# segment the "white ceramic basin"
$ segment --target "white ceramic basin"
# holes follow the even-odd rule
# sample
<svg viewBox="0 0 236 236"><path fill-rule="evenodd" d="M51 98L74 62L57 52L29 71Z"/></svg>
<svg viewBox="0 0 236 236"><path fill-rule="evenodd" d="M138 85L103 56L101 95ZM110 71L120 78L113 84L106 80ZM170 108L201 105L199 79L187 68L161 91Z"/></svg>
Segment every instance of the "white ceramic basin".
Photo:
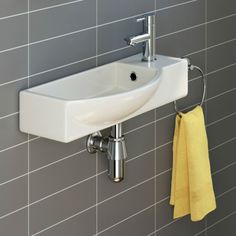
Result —
<svg viewBox="0 0 236 236"><path fill-rule="evenodd" d="M186 60L161 56L157 56L157 61L150 63L140 61L141 55L136 55L125 59L61 79L25 90L20 92L20 127L21 131L51 139L63 142L69 142L94 132L116 124L147 111L187 95L187 64ZM134 82L130 78L130 74L134 72L138 76Z"/></svg>

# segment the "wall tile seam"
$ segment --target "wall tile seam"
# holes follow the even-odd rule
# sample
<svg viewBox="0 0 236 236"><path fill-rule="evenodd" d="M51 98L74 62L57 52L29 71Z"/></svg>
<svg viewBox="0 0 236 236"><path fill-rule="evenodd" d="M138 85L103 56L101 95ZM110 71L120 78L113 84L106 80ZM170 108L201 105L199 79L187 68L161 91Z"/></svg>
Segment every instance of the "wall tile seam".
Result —
<svg viewBox="0 0 236 236"><path fill-rule="evenodd" d="M102 201L101 201L97 204L95 204L92 206L81 211L83 212L90 209L95 206L97 205L98 206L114 198L123 194L150 181L154 180L154 179L171 171L173 169L171 168L168 169L158 174L139 183L116 194ZM57 192L39 200L31 203L27 205L15 210L0 217L0 220L25 208L30 207L44 200L64 191L74 187L77 185L78 185L83 182L89 181L90 179L95 178L95 176L91 176L91 177L67 187L66 189L63 189ZM233 187L220 194L215 197L218 198L219 198L229 193L235 189L235 187ZM226 170L232 166L233 165L229 165L226 169L225 167L218 171L217 172L216 174L218 174L221 172ZM158 204L166 200L170 196L167 196L157 202L156 203ZM75 214L78 215L78 213Z"/></svg>
<svg viewBox="0 0 236 236"><path fill-rule="evenodd" d="M56 67L46 70L36 73L30 75L30 79L33 79L35 76L50 72L70 66L78 63L83 62L90 60L95 59L98 57L112 53L123 50L129 48L129 46L128 46L117 49L113 50L112 50L108 52L96 55L80 60L69 63ZM236 38L234 39L225 41L219 44L214 45L208 48L204 48L200 50L189 53L184 55L184 56L188 56L196 54L212 48L212 47L216 47L220 46L224 44L231 43L231 42L236 40ZM26 76L18 78L18 79L6 82L0 84L0 86L2 86L17 82L21 80L27 79L29 77L24 77ZM213 71L209 72L208 75L216 72L228 67L235 65L236 63L233 63L229 65Z"/></svg>
<svg viewBox="0 0 236 236"><path fill-rule="evenodd" d="M154 175L157 175L157 150L155 146L156 146L157 139L157 135L155 131L154 133L154 150L155 148L154 155ZM156 221L157 223L157 217L156 210L157 208L155 204L154 209L154 230L156 230L157 226ZM156 204L157 200L157 197L156 178L154 180L154 201ZM155 108L154 115L154 120L157 120L157 117L156 110ZM154 125L154 130L156 130L156 122ZM155 10L156 8L156 0L155 1Z"/></svg>
<svg viewBox="0 0 236 236"><path fill-rule="evenodd" d="M107 228L103 230L98 232L98 234L100 234L120 224L121 223L125 222L127 220L132 218L137 215L138 215L146 210L147 210L153 207L158 204L159 204L168 199L170 198L168 197L166 197L159 201L139 211L118 222ZM39 232L36 232L38 233L31 235L33 236L37 235L43 232L46 232L44 231L46 230L44 229ZM78 213L70 217L70 219L75 217L79 214L81 213ZM52 228L55 226L53 225L47 228L46 228L47 231L48 229L48 228ZM62 221L64 222L68 220L66 219L64 220ZM58 225L58 223L55 224Z"/></svg>
<svg viewBox="0 0 236 236"><path fill-rule="evenodd" d="M84 149L80 151L69 155L48 164L32 170L28 173L30 174L34 173L46 168L64 161L70 158L77 158L76 156L80 154L85 152L88 149ZM140 158L145 155L150 153L171 143L173 142L167 142L166 144L158 146L158 147L145 152L138 155L127 160L126 159L126 163L128 163L136 159ZM14 178L8 180L1 183L0 182L0 187L13 181L26 176L27 174L27 172L25 172L25 173ZM95 177L101 175L108 172L106 171L108 170L104 170L99 172L95 175L94 175L90 177ZM27 144L27 141L22 144L22 145Z"/></svg>
<svg viewBox="0 0 236 236"><path fill-rule="evenodd" d="M209 75L208 76L221 71L227 69L231 67L236 66L236 63L231 63L233 64L230 64L221 68L218 69L210 72L205 75ZM207 78L208 80L212 78Z"/></svg>
<svg viewBox="0 0 236 236"><path fill-rule="evenodd" d="M71 188L75 187L81 183L83 183L92 179L95 178L95 175L86 179L72 185L71 185L64 189L62 189L41 199L38 200L24 206L11 212L4 215L0 217L0 220L23 209L36 205L36 204L54 196L63 192ZM83 213L86 209L90 209L95 206L98 205L98 206L108 201L125 193L148 182L154 180L154 178L166 173L167 172L171 170L166 170L156 176L154 176L136 184L131 187L124 190L104 200L97 203L84 210L83 209Z"/></svg>
<svg viewBox="0 0 236 236"><path fill-rule="evenodd" d="M155 148L145 152L139 155L127 160L126 163L128 163L136 159L141 158L145 155L155 151L173 143L173 141L169 141L171 142L168 142ZM30 174L40 170L48 167L49 166L54 165L54 164L72 157L84 152L86 149L83 150L74 154L72 154L61 159L44 166L41 167L30 172ZM4 185L14 181L20 178L27 176L27 172L24 174L20 175L16 177L0 183L0 187ZM231 142L235 140L236 138L236 137L233 138L228 140L208 150L210 152ZM88 177L94 177L107 173L107 170L102 170L104 171L99 172L95 175ZM170 170L168 169L158 174L164 174L163 172Z"/></svg>
<svg viewBox="0 0 236 236"><path fill-rule="evenodd" d="M52 40L80 33L86 31L103 27L107 25L114 24L123 21L138 17L143 15L144 14L154 13L157 11L149 11L134 16L123 18L119 20L113 21L106 23L98 25L96 25L78 30L72 31L67 33L54 36L32 42L29 43L30 46L37 44L38 44ZM236 12L235 14L231 14L217 19L211 21L198 24L176 31L156 37L156 39L160 39L166 37L186 31L199 27L203 26L206 24L215 23L213 22L224 20L224 19L232 17L236 15ZM22 48L28 45L29 44L24 44L13 47L5 49L1 51L0 50L0 54L3 53L21 48ZM196 0L194 1L190 1L190 3L197 1L202 1L200 0ZM110 52L105 52L105 53L101 53L100 55L105 55L103 54L108 53ZM79 1L83 1L85 0L81 0Z"/></svg>
<svg viewBox="0 0 236 236"><path fill-rule="evenodd" d="M2 83L0 83L0 88L2 86L6 86L10 84L16 83L23 80L27 80L28 79L28 75L27 77L22 77L17 79Z"/></svg>
<svg viewBox="0 0 236 236"><path fill-rule="evenodd" d="M221 118L206 125L206 129L207 128L216 124L220 123L220 122L232 117L236 115L236 112L234 112L230 114Z"/></svg>
<svg viewBox="0 0 236 236"><path fill-rule="evenodd" d="M159 228L155 231L148 235L146 236L153 236L154 233L157 233L162 230L177 222L181 220L183 217L175 219L163 226Z"/></svg>
<svg viewBox="0 0 236 236"><path fill-rule="evenodd" d="M180 218L179 218L175 220L174 220L171 222L163 226L154 232L153 232L147 236L150 236L159 231L178 221L182 219L183 217ZM236 188L228 190L226 192L220 196L218 196L215 198L219 198L226 194L227 194L234 190ZM197 236L202 233L207 229L205 227L205 229L201 231L194 235L195 236ZM222 219L225 218L224 216ZM236 212L236 211L234 212L235 214ZM231 212L230 216L232 214Z"/></svg>
<svg viewBox="0 0 236 236"><path fill-rule="evenodd" d="M152 124L154 124L158 122L173 116L176 115L176 111L165 116L151 122L150 122L138 127L124 133L126 135L131 133L148 126ZM236 90L236 88L234 88L222 93L215 96L210 99L205 99L205 102L211 100L213 100L220 97L225 95L226 94ZM235 114L235 112L233 112L233 113L215 121L208 124L206 124L206 127L213 125ZM181 111L184 111L193 107L199 104L200 103L196 103L192 105L185 108L181 109Z"/></svg>
<svg viewBox="0 0 236 236"><path fill-rule="evenodd" d="M76 1L72 1L65 3L55 5L43 8L41 8L33 10L28 11L28 10L15 14L9 15L2 17L0 17L0 21L3 20L11 18L13 18L24 15L28 15L28 13L32 13L46 10L55 8L67 5L73 4L78 2L82 2L86 0L74 0Z"/></svg>
<svg viewBox="0 0 236 236"><path fill-rule="evenodd" d="M40 167L31 171L30 170L30 174L36 172L53 165L70 158L72 158L79 154L80 154L87 150L85 149L84 149L80 151L69 155L60 159L56 161ZM126 163L128 163L134 160L142 157L143 156L152 152L169 144L173 142L171 141L157 147L158 148L152 149L150 150L140 154L134 157L127 160ZM20 178L21 178L27 175L27 172L25 172L25 173L14 178L8 180L1 183L0 182L0 186L2 186ZM108 172L106 171L108 170L105 170L101 171L97 174L98 176L103 174ZM27 141L22 144L18 145L18 146L22 145L27 144ZM96 176L95 174L94 177ZM31 140L30 141L31 143Z"/></svg>
<svg viewBox="0 0 236 236"><path fill-rule="evenodd" d="M130 133L134 132L145 127L153 124L175 115L176 114L175 112L168 115L158 119L155 121L150 122L136 128L124 133L126 135ZM226 119L236 114L235 113L234 111L233 113L215 121L211 123L206 125L206 127L208 127ZM0 153L3 152L7 151L11 149L19 146L22 145L26 144L28 141L25 141L20 143L4 149L0 150ZM192 107L196 106L199 103L197 103L195 104L181 110L183 111ZM42 137L38 137L30 139L29 142L32 142L36 140L41 138ZM75 154L70 154L73 156L77 154L78 153L73 153ZM225 91L221 96L225 95L226 93ZM229 90L230 93L233 90ZM86 150L84 149L79 152ZM219 97L218 95L217 98ZM57 160L56 162L58 162ZM50 163L49 165L51 165Z"/></svg>
<svg viewBox="0 0 236 236"><path fill-rule="evenodd" d="M235 136L234 138L232 138L218 145L217 145L214 147L208 150L212 151L225 145L235 140L236 138Z"/></svg>
<svg viewBox="0 0 236 236"><path fill-rule="evenodd" d="M175 223L183 218L183 217L181 218L177 218L179 219L174 220L171 222L163 226L157 230L153 232L152 233L147 235L148 236L153 236L154 234L155 233L156 233L162 230ZM202 230L193 236L197 236L201 234L207 230L208 229L210 228L209 227L205 228L204 230ZM236 213L236 211L232 213L226 217L223 217L220 221L219 219L220 222L219 223L224 220L224 218L228 219L227 218L228 218L234 214ZM211 228L214 227L213 224Z"/></svg>
<svg viewBox="0 0 236 236"><path fill-rule="evenodd" d="M0 117L0 120L8 118L12 116L18 115L19 113L19 111L15 112L14 112Z"/></svg>
<svg viewBox="0 0 236 236"><path fill-rule="evenodd" d="M95 236L97 236L99 225L99 218L98 209L98 205L97 205L99 200L98 189L99 191L98 174L99 170L98 153L94 154L96 155L96 175L95 198L95 205L96 203L95 210ZM95 0L96 10L96 17L95 22L96 20L96 27L95 31L96 37L96 49L95 54L96 52L95 65L97 68L98 64L98 26L98 0Z"/></svg>
<svg viewBox="0 0 236 236"><path fill-rule="evenodd" d="M172 113L168 115L158 119L155 121L153 121L138 127L125 133L126 136L128 134L134 132L145 127L156 123L157 122L161 121L165 119L175 115L177 113ZM208 127L226 119L236 114L236 112L233 112L233 113L215 121L206 125L206 127ZM5 149L0 150L0 153L3 152L7 151L11 149L27 143L28 141L24 141L24 142L17 144L13 146L9 147ZM85 151L86 150L84 149L80 151L70 155L67 157L62 158L62 160L80 153L81 152ZM38 137L30 139L29 142L32 142L42 137ZM183 109L184 110L185 110L197 105L199 103L195 104ZM225 95L226 93L225 91L221 96ZM54 162L56 163L61 161L59 160L57 161ZM49 166L55 163L51 163L50 162ZM232 91L236 89L234 89L233 90L229 90L230 93ZM30 172L35 172L37 169L32 171ZM45 167L43 167L38 168L41 169ZM216 97L218 98L220 95Z"/></svg>
<svg viewBox="0 0 236 236"><path fill-rule="evenodd" d="M227 69L236 65L236 63L233 63L229 65L221 68L214 71L212 71L209 73L205 73L205 76L214 74L215 73L216 73L225 69ZM28 77L24 77L22 78L8 82L1 84L0 83L0 87L3 86L18 82L19 81L28 79ZM19 110L18 112L14 112L1 117L0 116L0 120L14 115L19 114ZM201 78L201 76L196 76L198 77L195 77L189 80L188 82L192 82L196 80ZM214 96L209 98L206 100L211 100L209 99L214 98ZM89 58L88 60L90 60ZM209 78L208 79L209 81ZM217 98L217 95L216 96Z"/></svg>
<svg viewBox="0 0 236 236"><path fill-rule="evenodd" d="M30 67L30 50L29 46L30 40L30 23L29 16L30 4L30 0L27 0L27 5L28 9L27 16L27 86L29 89L29 85ZM30 173L29 175L30 167L30 145L29 147L30 141L29 143L30 138L30 134L28 132L27 137L27 205L29 205L30 201ZM28 236L30 236L30 209L31 208L27 207L27 230Z"/></svg>
<svg viewBox="0 0 236 236"><path fill-rule="evenodd" d="M52 225L47 227L48 228L44 228L44 229L37 232L31 235L31 236L35 236L41 234L41 233L46 231L50 229L55 227L56 226L61 224L71 219L73 219L73 218L82 214L89 210L90 210L96 207L96 205L93 205L81 211L76 213L77 214L71 215L71 216L64 219Z"/></svg>
<svg viewBox="0 0 236 236"><path fill-rule="evenodd" d="M131 215L124 219L104 229L98 232L97 235L99 235L119 225L136 216L137 216L142 213L156 206L158 204L156 203L153 204L139 211L132 215Z"/></svg>
<svg viewBox="0 0 236 236"><path fill-rule="evenodd" d="M236 89L236 87L233 88L228 90L227 90L224 92L218 94L214 96L212 96L206 99L207 103L208 102L215 99L225 95L229 93L234 92Z"/></svg>
<svg viewBox="0 0 236 236"><path fill-rule="evenodd" d="M5 148L1 150L0 149L0 153L4 152L9 150L20 146L28 143L28 141L23 141L25 142L21 142L15 145ZM31 142L35 140L40 138L41 137L36 137L29 140L29 142Z"/></svg>
<svg viewBox="0 0 236 236"><path fill-rule="evenodd" d="M89 208L75 214L63 220L58 223L54 224L53 227L48 227L51 228L52 228L57 225L64 222L81 214L87 211L88 210L89 210L96 206L95 205L90 207ZM4 218L19 211L24 209L28 207L29 206L24 206L26 207L22 207L22 208L15 211L11 213L7 213L9 214L5 215L5 217L0 217L0 221L3 218ZM222 197L223 195L227 194L235 189L235 187L231 189L226 191L218 196L218 198ZM176 221L181 219L182 218L175 220L172 222L166 225L159 229L159 230L162 229L167 226L171 224L176 222ZM158 204L164 201L170 197L166 197L168 198L165 198L154 204ZM150 234L151 236L154 232Z"/></svg>
<svg viewBox="0 0 236 236"><path fill-rule="evenodd" d="M236 214L236 211L233 212L217 221L214 223L210 225L205 229L201 231L194 235L194 236L198 236L204 232L210 229L215 227L216 225L229 218L235 214Z"/></svg>
<svg viewBox="0 0 236 236"><path fill-rule="evenodd" d="M43 11L59 7L66 5L70 5L79 2L87 1L85 0L74 0L76 1L72 1L65 3L55 5L43 8L36 9L34 10L30 10L29 13L31 13ZM155 12L157 12L166 10L172 8L178 7L184 5L185 5L199 1L202 1L200 0L191 0L183 3L170 5L170 6L159 9L152 11L148 11L150 12L149 13L157 11ZM28 11L27 11L19 13L2 17L0 17L0 21L5 19L12 18L23 15L27 15L28 13ZM120 21L123 19L128 19L132 18L137 17L143 14L148 13L149 12L144 12L144 13L134 15L124 18L123 18L116 20L105 23L99 25L105 25L108 23L115 23ZM97 0L93 0L95 1Z"/></svg>
<svg viewBox="0 0 236 236"><path fill-rule="evenodd" d="M233 187L220 194L216 196L216 199L218 199L228 194L229 193L234 192L232 191L236 190L236 186Z"/></svg>
<svg viewBox="0 0 236 236"><path fill-rule="evenodd" d="M87 151L86 147L85 149L83 149L79 151L66 156L59 159L50 163L37 168L31 170L30 173L31 174L32 174L46 168L51 166L62 162L70 158L70 159L73 158L79 158L78 155L82 154ZM92 159L92 156L91 157Z"/></svg>
<svg viewBox="0 0 236 236"><path fill-rule="evenodd" d="M235 166L236 162L236 161L234 162L233 162L226 166L220 169L213 172L212 171L212 176L214 176L224 171L224 170L228 170L230 168Z"/></svg>
<svg viewBox="0 0 236 236"><path fill-rule="evenodd" d="M202 23L198 24L178 30L178 31L171 32L167 34L166 34L156 37L156 39L159 39L169 36L180 33L186 31L199 27L204 26L206 26L212 23L218 22L232 17L236 16L236 13L232 14L231 14L217 19L209 21L205 21ZM206 46L205 49L207 48Z"/></svg>

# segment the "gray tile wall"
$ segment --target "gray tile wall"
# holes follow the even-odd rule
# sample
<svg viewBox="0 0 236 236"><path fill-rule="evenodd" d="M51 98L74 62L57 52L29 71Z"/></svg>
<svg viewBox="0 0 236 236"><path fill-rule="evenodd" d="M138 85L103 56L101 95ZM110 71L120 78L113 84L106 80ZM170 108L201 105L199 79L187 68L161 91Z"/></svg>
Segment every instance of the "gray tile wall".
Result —
<svg viewBox="0 0 236 236"><path fill-rule="evenodd" d="M235 156L236 150L236 31L236 0L79 0L75 1L55 0L0 0L0 236L91 236L95 235L106 236L197 236L235 235L236 206L235 202L236 194L235 182L236 174ZM193 63L202 67L207 77L207 97L204 105L209 141L211 163L218 208L201 222L193 223L186 217L173 221L172 216L172 209L169 205L169 200L172 158L172 141L175 116L172 103L143 114L124 123L124 127L128 151L125 180L119 184L113 184L108 180L106 172L106 161L103 155L89 155L85 150L85 137L68 144L64 144L21 133L18 129L18 92L23 89L40 84L138 53L142 47L127 47L122 38L141 31L141 26L135 23L135 19L144 13L155 11L157 16L157 53L179 57L189 56ZM202 89L202 83L197 72L189 72L189 95L178 102L181 108L192 107L200 101Z"/></svg>

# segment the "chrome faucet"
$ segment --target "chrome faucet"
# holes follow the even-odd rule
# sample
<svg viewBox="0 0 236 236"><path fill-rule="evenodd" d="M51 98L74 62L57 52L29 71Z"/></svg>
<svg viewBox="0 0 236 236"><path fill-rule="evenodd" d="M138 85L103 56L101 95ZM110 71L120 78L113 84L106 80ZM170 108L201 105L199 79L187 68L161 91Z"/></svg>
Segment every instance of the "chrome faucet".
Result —
<svg viewBox="0 0 236 236"><path fill-rule="evenodd" d="M125 39L128 45L133 46L134 46L138 43L143 43L143 54L142 61L152 61L156 59L155 56L156 53L155 48L156 29L155 28L155 14L148 14L146 15L145 15L141 18L137 19L137 22L143 22L143 34L138 35L129 37Z"/></svg>

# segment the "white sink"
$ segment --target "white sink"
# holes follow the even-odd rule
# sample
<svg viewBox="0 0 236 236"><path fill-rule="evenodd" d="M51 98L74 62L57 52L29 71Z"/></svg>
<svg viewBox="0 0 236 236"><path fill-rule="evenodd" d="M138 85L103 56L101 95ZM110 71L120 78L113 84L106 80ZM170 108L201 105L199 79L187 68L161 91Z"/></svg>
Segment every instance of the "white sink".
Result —
<svg viewBox="0 0 236 236"><path fill-rule="evenodd" d="M89 134L103 129L126 120L150 110L178 99L187 95L188 69L187 60L157 55L157 61L149 63L140 61L141 55L136 55L131 57L93 69L25 90L20 92L20 130L24 132L43 137L63 142L69 142ZM138 78L133 82L130 77L131 73L135 73Z"/></svg>

